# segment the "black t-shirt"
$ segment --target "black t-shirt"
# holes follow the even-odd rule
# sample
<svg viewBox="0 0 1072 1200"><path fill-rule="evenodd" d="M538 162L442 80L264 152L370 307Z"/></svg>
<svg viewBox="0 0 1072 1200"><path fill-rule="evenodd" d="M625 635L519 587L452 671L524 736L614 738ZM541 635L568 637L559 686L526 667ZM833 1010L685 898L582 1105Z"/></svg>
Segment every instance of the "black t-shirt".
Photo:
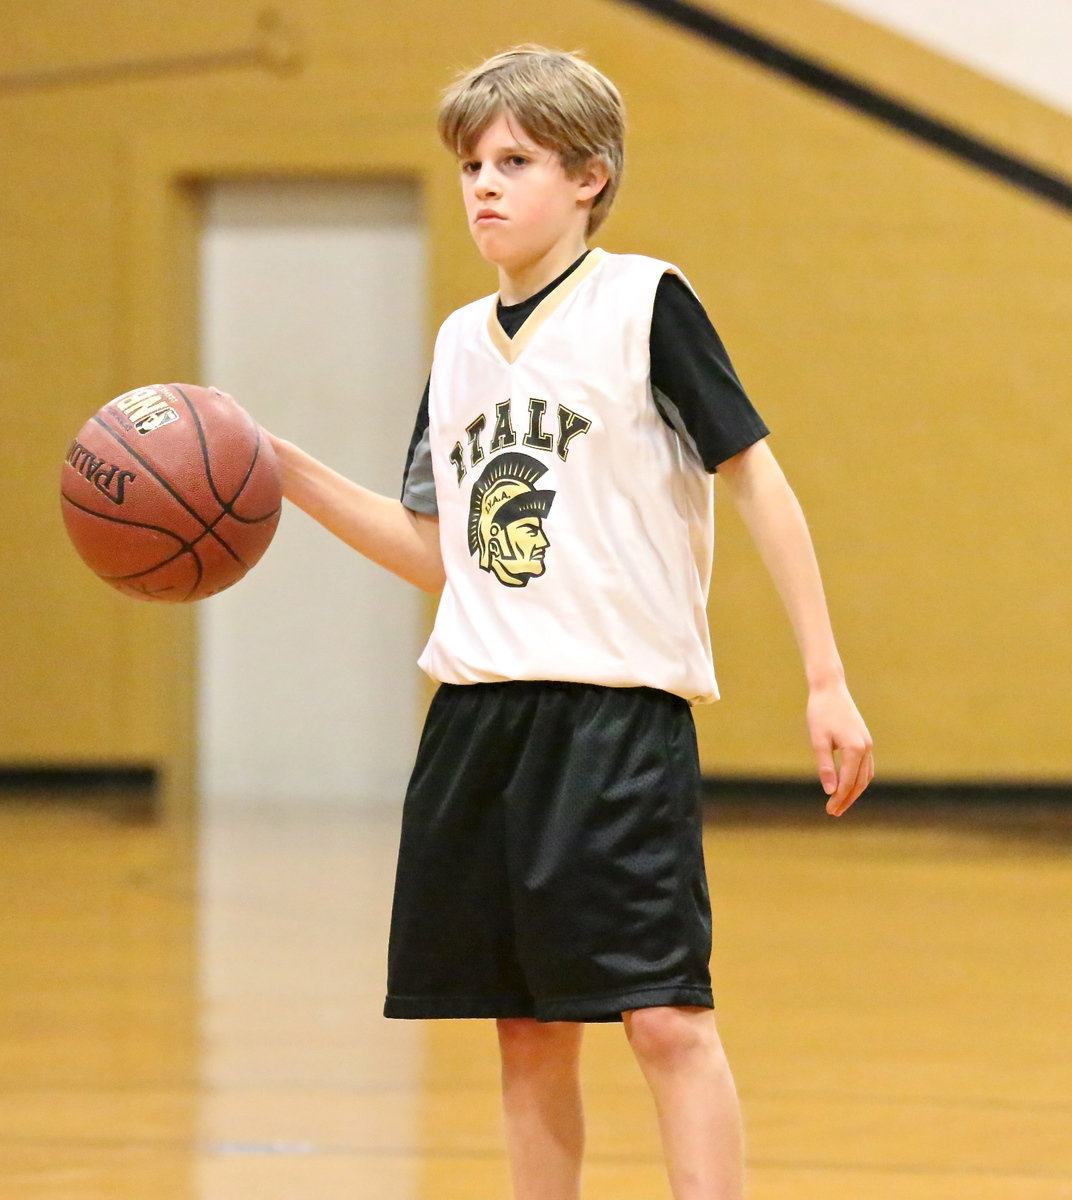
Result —
<svg viewBox="0 0 1072 1200"><path fill-rule="evenodd" d="M769 430L747 396L726 351L701 302L678 275L668 272L660 279L654 300L650 336L650 372L654 401L664 421L695 449L707 470L714 473L720 464L767 436ZM498 321L508 337L513 338L541 301L581 265L588 251L559 276L534 295L515 305L497 304ZM406 475L427 428L429 383L426 384L406 464Z"/></svg>

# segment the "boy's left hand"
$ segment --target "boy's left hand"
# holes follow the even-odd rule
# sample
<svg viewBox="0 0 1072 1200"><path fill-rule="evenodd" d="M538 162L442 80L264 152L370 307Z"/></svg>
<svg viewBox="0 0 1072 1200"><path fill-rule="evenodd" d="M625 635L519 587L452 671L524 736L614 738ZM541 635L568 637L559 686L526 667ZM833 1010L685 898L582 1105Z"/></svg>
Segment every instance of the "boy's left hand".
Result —
<svg viewBox="0 0 1072 1200"><path fill-rule="evenodd" d="M844 682L811 689L807 709L807 721L822 786L829 798L825 808L830 815L839 816L845 813L874 778L874 765L871 736Z"/></svg>

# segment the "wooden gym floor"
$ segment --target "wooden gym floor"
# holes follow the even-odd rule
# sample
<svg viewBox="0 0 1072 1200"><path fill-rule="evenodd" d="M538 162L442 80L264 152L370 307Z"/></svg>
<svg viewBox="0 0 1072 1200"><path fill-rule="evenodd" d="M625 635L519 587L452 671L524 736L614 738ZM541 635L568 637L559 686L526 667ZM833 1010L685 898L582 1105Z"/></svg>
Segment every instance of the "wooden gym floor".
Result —
<svg viewBox="0 0 1072 1200"><path fill-rule="evenodd" d="M207 815L196 847L184 846L104 792L70 797L7 792L0 803L0 1200L507 1200L498 1124L493 1030L486 1022L388 1023L380 1017L382 965L397 819L330 809ZM748 1128L751 1200L1072 1200L1072 809L907 808L871 801L839 823L823 818L818 797L812 812L723 804L713 816L707 846L716 918L715 976L721 1024L742 1092ZM584 1064L590 1115L586 1200L658 1200L666 1197L648 1100L617 1026L588 1031Z"/></svg>

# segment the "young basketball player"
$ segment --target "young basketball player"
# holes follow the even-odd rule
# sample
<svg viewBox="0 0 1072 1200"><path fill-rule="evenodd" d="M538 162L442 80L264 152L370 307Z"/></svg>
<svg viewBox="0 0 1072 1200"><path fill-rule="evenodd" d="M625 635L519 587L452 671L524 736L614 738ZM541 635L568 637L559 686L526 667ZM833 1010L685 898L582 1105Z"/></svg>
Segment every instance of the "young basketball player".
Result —
<svg viewBox="0 0 1072 1200"><path fill-rule="evenodd" d="M288 497L362 553L442 598L421 666L441 685L431 706L405 805L389 955L387 1016L413 1018L484 1017L498 1020L508 1154L517 1200L577 1200L583 1141L578 1059L584 1022L620 1021L654 1097L672 1191L677 1200L739 1200L743 1189L740 1121L734 1086L714 1022L709 972L710 918L698 809L699 772L690 706L717 696L705 615L712 547L712 471L721 473L779 590L798 640L809 686L808 721L829 813L842 815L873 778L870 737L847 690L805 521L717 335L684 277L668 262L586 248L611 206L622 172L623 109L614 85L576 56L523 47L495 57L451 87L441 108L440 133L459 161L466 219L479 251L498 271L498 293L457 311L443 324L408 457L401 502L374 495L276 438Z"/></svg>

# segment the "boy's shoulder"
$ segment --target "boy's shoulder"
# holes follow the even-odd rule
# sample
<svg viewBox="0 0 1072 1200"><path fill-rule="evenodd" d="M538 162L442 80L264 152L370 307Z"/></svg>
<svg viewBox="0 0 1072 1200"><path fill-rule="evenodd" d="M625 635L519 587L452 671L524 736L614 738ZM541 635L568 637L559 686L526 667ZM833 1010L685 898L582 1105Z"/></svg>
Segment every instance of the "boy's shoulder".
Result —
<svg viewBox="0 0 1072 1200"><path fill-rule="evenodd" d="M643 266L652 268L657 267L672 268L673 264L654 256L635 252L605 252L605 258L621 265L623 269L636 268Z"/></svg>
<svg viewBox="0 0 1072 1200"><path fill-rule="evenodd" d="M603 251L602 255L612 266L624 271L628 270L662 272L669 271L680 273L678 266L670 261L651 255L633 252L611 252Z"/></svg>
<svg viewBox="0 0 1072 1200"><path fill-rule="evenodd" d="M612 252L595 247L589 254L594 269L585 272L585 277L597 278L600 274L611 275L648 273L655 278L669 272L685 277L675 264L645 254ZM497 302L497 293L492 293L468 302L452 312L443 322L441 328L445 329L449 326L474 320L486 320L489 308Z"/></svg>
<svg viewBox="0 0 1072 1200"><path fill-rule="evenodd" d="M690 292L694 290L684 273L673 263L647 255L631 253L613 253L597 248L590 253L591 266L574 273L565 280L565 292L575 294L586 294L599 310L608 305L613 312L646 314L646 320L651 320L652 305L656 303L661 281L668 274L676 276ZM446 362L457 347L471 347L485 342L483 331L490 330L491 342L499 338L495 313L499 294L491 292L453 310L442 322L436 335L433 362ZM580 284L590 282L597 290L590 292L580 292ZM557 305L566 298L563 294L551 303Z"/></svg>
<svg viewBox="0 0 1072 1200"><path fill-rule="evenodd" d="M679 269L675 264L651 255L633 252L613 252L597 248L590 252L590 257L598 257L598 265L605 274L647 274L657 276L668 271L680 273Z"/></svg>

